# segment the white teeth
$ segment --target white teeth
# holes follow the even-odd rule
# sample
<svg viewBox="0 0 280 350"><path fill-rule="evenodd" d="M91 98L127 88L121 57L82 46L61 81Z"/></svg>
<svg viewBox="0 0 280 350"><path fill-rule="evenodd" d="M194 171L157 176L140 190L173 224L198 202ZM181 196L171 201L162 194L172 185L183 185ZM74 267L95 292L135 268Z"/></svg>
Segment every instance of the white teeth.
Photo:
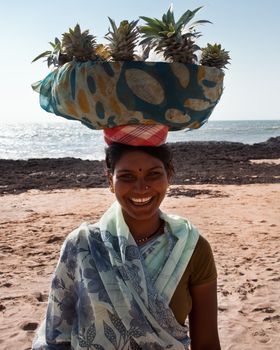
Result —
<svg viewBox="0 0 280 350"><path fill-rule="evenodd" d="M132 202L144 204L148 203L151 199L153 197L147 197L145 198L131 198Z"/></svg>

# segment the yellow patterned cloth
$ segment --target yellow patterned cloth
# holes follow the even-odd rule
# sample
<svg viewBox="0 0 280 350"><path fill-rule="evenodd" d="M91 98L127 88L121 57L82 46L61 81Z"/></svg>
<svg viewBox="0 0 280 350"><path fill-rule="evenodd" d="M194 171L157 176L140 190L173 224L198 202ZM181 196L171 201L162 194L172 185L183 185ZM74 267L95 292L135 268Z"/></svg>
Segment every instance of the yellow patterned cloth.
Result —
<svg viewBox="0 0 280 350"><path fill-rule="evenodd" d="M40 106L47 111L66 118L80 121L87 126L93 129L102 129L131 124L161 124L167 126L171 131L187 128L193 129L198 128L206 122L220 98L223 90L223 71L217 68L191 64L176 63L131 61L123 62L97 62L93 61L83 62L72 61L55 70L40 82L33 84L33 88L40 93Z"/></svg>

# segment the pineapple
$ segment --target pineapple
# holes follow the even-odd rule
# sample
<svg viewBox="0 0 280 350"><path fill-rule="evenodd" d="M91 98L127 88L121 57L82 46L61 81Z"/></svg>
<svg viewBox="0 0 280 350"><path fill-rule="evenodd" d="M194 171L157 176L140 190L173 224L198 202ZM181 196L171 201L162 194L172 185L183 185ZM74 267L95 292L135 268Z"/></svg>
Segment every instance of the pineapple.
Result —
<svg viewBox="0 0 280 350"><path fill-rule="evenodd" d="M219 69L226 68L226 65L229 64L230 56L229 57L229 52L222 49L220 44L216 44L212 45L208 43L206 48L202 48L202 53L200 63L202 65L214 67L219 68Z"/></svg>
<svg viewBox="0 0 280 350"><path fill-rule="evenodd" d="M78 23L74 29L69 28L69 32L64 33L62 36L62 44L61 42L62 52L64 53L69 57L74 58L78 61L84 62L89 60L93 60L97 59L95 51L96 44L95 37L90 34L88 30L82 32Z"/></svg>
<svg viewBox="0 0 280 350"><path fill-rule="evenodd" d="M196 25L210 22L206 20L201 20L189 23L195 15L202 7L199 7L192 11L188 10L181 16L177 22L175 20L172 5L168 10L166 14L163 15L162 20L141 16L140 18L146 21L146 25L139 28L139 29L142 34L142 39L141 44L149 44L154 47L156 52L163 52L164 56L167 61L173 61L185 63L196 63L197 61L196 51L200 50L199 46L195 44L195 39L200 38L200 33L195 30Z"/></svg>
<svg viewBox="0 0 280 350"><path fill-rule="evenodd" d="M97 44L95 50L96 54L100 60L107 61L111 58L111 54L109 49L108 46L107 46L103 44Z"/></svg>
<svg viewBox="0 0 280 350"><path fill-rule="evenodd" d="M136 47L136 44L139 34L137 27L138 20L129 22L125 20L120 23L119 27L117 27L115 21L108 17L112 28L108 28L108 33L104 36L110 42L109 46L111 53L112 58L116 61L125 61L134 60L135 56L134 55L134 51Z"/></svg>
<svg viewBox="0 0 280 350"><path fill-rule="evenodd" d="M48 43L52 46L52 50L48 50L42 53L35 58L34 58L32 62L34 62L41 58L47 57L46 58L48 59L46 59L48 67L52 66L57 67L61 66L67 62L68 62L72 59L66 54L61 52L61 41L57 38L56 37L54 42L50 42Z"/></svg>
<svg viewBox="0 0 280 350"><path fill-rule="evenodd" d="M156 51L164 51L164 56L167 61L175 62L188 63L197 63L197 58L196 51L200 50L199 46L195 44L195 42L191 36L183 36L178 40L171 38L166 38L163 43L161 43L157 46Z"/></svg>

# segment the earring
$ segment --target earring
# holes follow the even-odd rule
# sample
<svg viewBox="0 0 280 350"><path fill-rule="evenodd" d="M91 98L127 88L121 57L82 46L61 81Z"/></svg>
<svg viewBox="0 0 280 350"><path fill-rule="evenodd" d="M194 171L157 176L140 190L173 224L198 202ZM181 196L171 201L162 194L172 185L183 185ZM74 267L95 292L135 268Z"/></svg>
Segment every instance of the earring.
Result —
<svg viewBox="0 0 280 350"><path fill-rule="evenodd" d="M147 184L145 187L145 190L148 190L149 188L149 186Z"/></svg>
<svg viewBox="0 0 280 350"><path fill-rule="evenodd" d="M110 191L111 193L115 193L114 189L111 185L110 187Z"/></svg>

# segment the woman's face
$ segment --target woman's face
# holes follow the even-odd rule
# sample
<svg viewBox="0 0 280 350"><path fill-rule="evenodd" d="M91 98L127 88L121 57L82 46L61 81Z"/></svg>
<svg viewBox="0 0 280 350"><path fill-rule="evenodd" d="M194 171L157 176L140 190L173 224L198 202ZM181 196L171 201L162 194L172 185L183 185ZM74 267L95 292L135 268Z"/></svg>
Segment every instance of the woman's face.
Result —
<svg viewBox="0 0 280 350"><path fill-rule="evenodd" d="M124 219L148 220L158 214L158 210L161 203L165 196L166 191L169 185L168 176L163 163L158 159L143 152L134 150L136 151L127 151L116 164L113 175L109 176L110 185L115 193L117 199L123 210Z"/></svg>

